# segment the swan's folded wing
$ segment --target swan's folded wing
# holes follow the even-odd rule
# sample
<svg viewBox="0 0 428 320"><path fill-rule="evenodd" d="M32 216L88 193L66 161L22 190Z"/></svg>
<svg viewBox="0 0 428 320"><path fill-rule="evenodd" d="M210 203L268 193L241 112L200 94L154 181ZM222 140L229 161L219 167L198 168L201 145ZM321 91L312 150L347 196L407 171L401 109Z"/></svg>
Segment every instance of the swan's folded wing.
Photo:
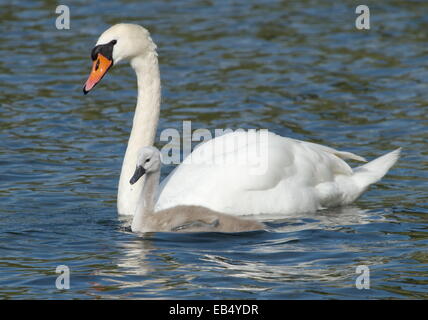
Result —
<svg viewBox="0 0 428 320"><path fill-rule="evenodd" d="M266 207L265 203L270 201L272 206L280 202L282 206L287 206L286 201L308 202L313 188L318 184L334 180L336 175L352 175L352 170L346 162L341 159L346 157L361 160L360 157L315 144L282 137L272 133L264 134L259 130L255 136L247 132L236 132L227 134L209 141L201 145L179 166L173 171L161 185L157 206L158 210L178 205L195 205L204 206L210 209L233 214L237 211L254 213L257 202L264 202L259 208ZM311 209L302 207L301 210Z"/></svg>
<svg viewBox="0 0 428 320"><path fill-rule="evenodd" d="M208 201L214 197L226 197L237 191L248 190L262 190L274 188L287 174L287 167L291 166L293 159L290 153L282 146L277 144L275 135L270 133L267 140L261 134L256 135L254 139L245 132L233 132L208 141L198 146L160 185L159 210L178 204L193 205L203 205L199 203Z"/></svg>

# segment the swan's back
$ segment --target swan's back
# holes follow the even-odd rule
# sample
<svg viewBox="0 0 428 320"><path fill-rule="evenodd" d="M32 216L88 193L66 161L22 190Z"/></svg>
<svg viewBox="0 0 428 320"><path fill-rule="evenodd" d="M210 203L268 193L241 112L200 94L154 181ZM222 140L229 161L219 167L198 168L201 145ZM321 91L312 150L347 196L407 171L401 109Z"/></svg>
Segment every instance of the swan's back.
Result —
<svg viewBox="0 0 428 320"><path fill-rule="evenodd" d="M265 224L258 222L220 213L200 206L189 206L183 205L153 213L150 214L145 217L144 226L147 231L180 232L239 232L261 230L265 229Z"/></svg>

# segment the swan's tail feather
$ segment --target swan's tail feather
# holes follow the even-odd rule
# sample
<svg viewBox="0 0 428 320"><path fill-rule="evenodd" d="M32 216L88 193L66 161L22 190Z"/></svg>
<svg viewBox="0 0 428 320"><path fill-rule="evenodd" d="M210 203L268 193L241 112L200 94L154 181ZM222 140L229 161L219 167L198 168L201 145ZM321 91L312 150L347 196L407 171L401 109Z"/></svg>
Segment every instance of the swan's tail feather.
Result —
<svg viewBox="0 0 428 320"><path fill-rule="evenodd" d="M340 158L343 159L350 159L363 162L367 162L368 161L364 158L355 154L348 152L339 151L335 150L334 154Z"/></svg>
<svg viewBox="0 0 428 320"><path fill-rule="evenodd" d="M378 158L354 169L353 179L361 191L363 192L372 184L380 180L396 162L400 156L401 148L399 148L382 156Z"/></svg>
<svg viewBox="0 0 428 320"><path fill-rule="evenodd" d="M349 159L350 159L363 162L367 162L368 161L364 158L350 152L339 151L329 147L322 145L309 142L304 143L312 146L319 150L321 150L325 152L333 154L338 157L344 160Z"/></svg>

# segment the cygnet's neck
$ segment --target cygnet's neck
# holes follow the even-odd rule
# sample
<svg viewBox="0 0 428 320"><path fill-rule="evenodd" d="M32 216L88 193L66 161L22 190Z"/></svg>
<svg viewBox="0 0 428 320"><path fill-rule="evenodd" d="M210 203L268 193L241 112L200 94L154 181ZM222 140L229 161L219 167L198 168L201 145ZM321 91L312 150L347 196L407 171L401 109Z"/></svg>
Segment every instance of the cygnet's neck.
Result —
<svg viewBox="0 0 428 320"><path fill-rule="evenodd" d="M160 169L155 172L151 172L146 174L146 179L143 187L141 191L139 199L140 199L135 212L131 226L132 232L144 232L145 221L150 215L154 213L154 208L156 200L157 191L159 183L160 175Z"/></svg>
<svg viewBox="0 0 428 320"><path fill-rule="evenodd" d="M118 210L119 214L134 215L136 208L141 191L144 184L144 178L133 185L129 185L129 180L135 170L137 157L139 149L144 146L152 146L155 138L159 117L161 93L160 77L157 54L153 43L153 49L146 54L136 57L131 60L131 65L135 71L137 76L138 90L138 96L137 103L133 120L132 130L129 139L123 163L118 189Z"/></svg>

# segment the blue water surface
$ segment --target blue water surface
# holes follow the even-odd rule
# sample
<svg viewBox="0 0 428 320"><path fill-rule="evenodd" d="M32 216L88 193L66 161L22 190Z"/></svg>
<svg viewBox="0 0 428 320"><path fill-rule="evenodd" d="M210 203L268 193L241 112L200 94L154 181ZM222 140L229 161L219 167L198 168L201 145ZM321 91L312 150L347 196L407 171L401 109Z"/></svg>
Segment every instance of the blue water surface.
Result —
<svg viewBox="0 0 428 320"><path fill-rule="evenodd" d="M69 31L55 29L57 2L37 0L0 2L1 29L0 53L0 298L8 299L298 299L428 299L427 249L428 129L428 1L365 1L371 12L371 30L356 30L355 1L198 0L174 1L101 0L69 2L71 22ZM128 219L118 217L116 209L117 185L136 100L136 80L131 68L125 64L113 69L89 96L82 96L82 86L91 67L90 52L101 32L118 21L137 23L149 29L158 47L162 79L162 107L158 133L167 128L182 130L182 120L192 121L192 128L266 128L281 135L323 144L371 159L399 147L403 148L402 158L383 180L374 186L352 206L293 217L266 217L270 231L230 234L212 233L183 234L155 233L142 236L130 232ZM55 285L58 265L67 265L71 273L69 290L58 290ZM358 265L368 266L370 271L370 289L356 289ZM161 172L164 178L174 167L169 165ZM165 143L157 139L156 145L161 148Z"/></svg>

